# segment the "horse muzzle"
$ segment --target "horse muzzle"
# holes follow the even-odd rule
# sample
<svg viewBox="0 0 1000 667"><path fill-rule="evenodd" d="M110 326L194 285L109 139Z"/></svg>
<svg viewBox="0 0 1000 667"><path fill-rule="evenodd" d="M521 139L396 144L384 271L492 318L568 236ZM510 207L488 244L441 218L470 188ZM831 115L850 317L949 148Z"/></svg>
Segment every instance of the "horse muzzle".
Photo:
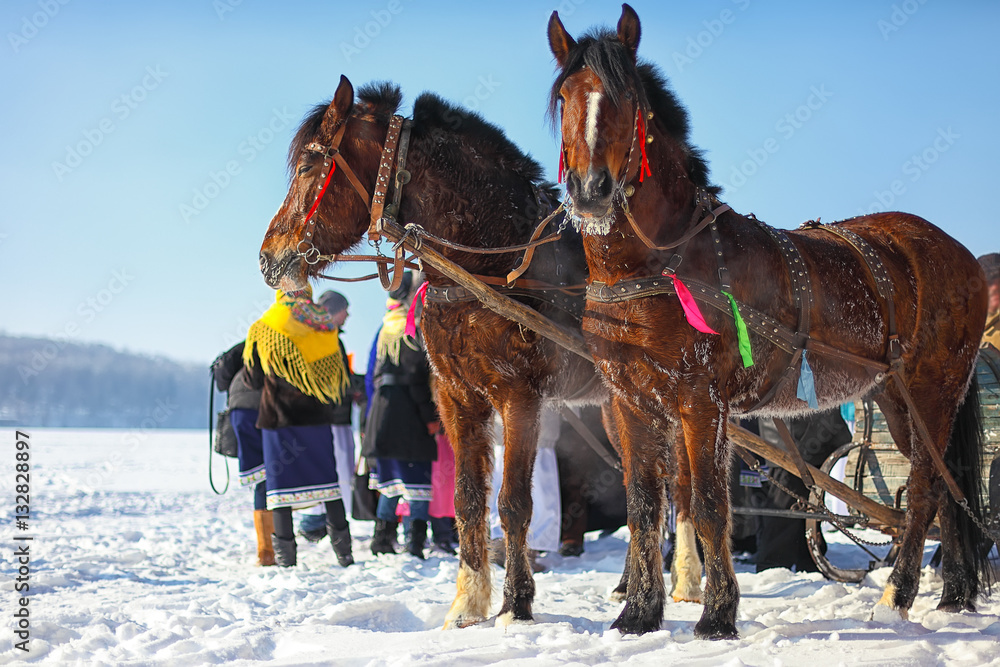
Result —
<svg viewBox="0 0 1000 667"><path fill-rule="evenodd" d="M571 171L566 175L567 190L573 202L574 212L578 215L585 217L603 218L610 213L613 202L615 187L615 182L608 168L595 169L591 167L582 179L575 171Z"/></svg>
<svg viewBox="0 0 1000 667"><path fill-rule="evenodd" d="M273 289L277 289L281 280L285 275L289 274L301 259L301 257L293 253L286 253L280 258L273 257L269 252L263 251L259 257L259 266L262 274L267 285Z"/></svg>

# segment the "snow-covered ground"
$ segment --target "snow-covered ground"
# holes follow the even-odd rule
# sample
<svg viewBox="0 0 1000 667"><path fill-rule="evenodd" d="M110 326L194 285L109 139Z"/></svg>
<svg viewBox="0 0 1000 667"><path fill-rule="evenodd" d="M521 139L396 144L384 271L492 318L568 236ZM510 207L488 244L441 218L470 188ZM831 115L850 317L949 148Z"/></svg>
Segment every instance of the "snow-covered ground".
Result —
<svg viewBox="0 0 1000 667"><path fill-rule="evenodd" d="M237 487L218 497L207 486L207 436L199 432L29 430L31 447L31 518L27 531L16 530L14 521L15 431L4 428L2 496L6 500L2 534L0 664L23 660L44 664L131 665L411 665L530 664L842 665L1000 665L1000 602L982 603L979 613L947 614L934 611L942 581L929 566L924 569L920 593L908 621L887 623L868 620L889 570L878 570L859 586L832 583L815 574L796 574L780 569L754 575L751 565L737 564L741 595L738 641L695 641L691 631L702 609L691 603L668 604L660 632L628 638L609 628L620 608L606 597L617 581L626 548L627 530L604 537L591 535L581 558L542 557L548 571L537 575L536 623L501 629L489 624L450 632L440 630L454 592L457 558L434 553L423 563L405 555L374 557L367 551L372 524L354 523L356 566L339 569L327 541L314 545L300 541L300 565L293 569L255 567L250 494ZM16 649L14 610L20 608L16 591L15 536L30 536L30 653ZM833 541L833 554L849 560L856 549Z"/></svg>

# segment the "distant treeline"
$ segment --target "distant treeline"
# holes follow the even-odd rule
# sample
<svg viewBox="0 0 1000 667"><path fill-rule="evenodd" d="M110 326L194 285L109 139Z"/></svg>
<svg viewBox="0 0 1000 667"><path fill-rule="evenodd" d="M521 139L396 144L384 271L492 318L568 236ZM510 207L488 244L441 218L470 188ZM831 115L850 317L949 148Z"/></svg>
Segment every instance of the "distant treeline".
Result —
<svg viewBox="0 0 1000 667"><path fill-rule="evenodd" d="M117 351L107 346L95 344L78 344L60 340L8 336L0 334L0 424L48 427L160 428L194 428L206 425L209 372L206 367L179 363L167 359Z"/></svg>

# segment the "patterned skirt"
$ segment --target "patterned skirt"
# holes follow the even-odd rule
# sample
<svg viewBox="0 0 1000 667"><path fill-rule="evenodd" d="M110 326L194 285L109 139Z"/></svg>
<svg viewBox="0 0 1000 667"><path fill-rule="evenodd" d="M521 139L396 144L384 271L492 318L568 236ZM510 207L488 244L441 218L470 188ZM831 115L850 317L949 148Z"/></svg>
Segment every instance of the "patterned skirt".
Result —
<svg viewBox="0 0 1000 667"><path fill-rule="evenodd" d="M341 499L341 494L337 474L331 429L329 425L315 425L263 430L263 446L266 475L266 493L268 510L283 507L305 507L321 502Z"/></svg>
<svg viewBox="0 0 1000 667"><path fill-rule="evenodd" d="M387 458L376 458L376 467L370 478L369 487L378 490L380 494L389 498L399 496L408 501L429 501L433 499L431 462L413 462Z"/></svg>
<svg viewBox="0 0 1000 667"><path fill-rule="evenodd" d="M237 446L240 484L244 486L254 485L264 480L265 472L262 436L261 430L256 427L256 421L258 417L258 411L251 409L231 409L229 415L230 421L233 427L237 441Z"/></svg>

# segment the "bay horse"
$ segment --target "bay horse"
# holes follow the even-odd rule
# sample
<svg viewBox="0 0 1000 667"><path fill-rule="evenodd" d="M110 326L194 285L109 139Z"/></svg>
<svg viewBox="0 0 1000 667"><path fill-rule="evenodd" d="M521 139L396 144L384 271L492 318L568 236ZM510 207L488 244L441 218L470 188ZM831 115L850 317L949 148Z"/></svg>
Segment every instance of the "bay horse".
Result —
<svg viewBox="0 0 1000 667"><path fill-rule="evenodd" d="M492 589L489 555L488 497L493 461L492 422L495 413L501 416L504 429L504 476L497 503L506 537L505 578L499 624L530 620L535 589L526 549L526 537L532 510L530 491L542 405L547 402L590 404L606 402L607 395L593 364L482 306L469 292L425 266L429 287L420 325L436 382L436 399L442 422L456 453L456 516L460 537L460 563L456 595L444 627L464 627L487 619ZM331 102L317 106L302 122L289 148L290 187L283 204L270 223L260 250L260 267L270 285L302 286L338 256L361 242L370 223L370 208L384 154L383 144L402 99L399 87L386 83L364 85L356 96L349 80L343 76ZM427 92L415 100L405 165L411 179L404 187L396 215L401 222L413 223L458 245L499 248L527 242L538 222L555 208L556 190L542 181L541 167L486 121ZM587 268L579 235L569 228L558 242L540 246L524 278L545 281L559 289L542 291L507 290L509 296L524 301L554 321L579 330ZM480 254L445 246L440 252L468 271L486 279L506 276L522 253ZM306 262L302 252L323 253L321 261Z"/></svg>
<svg viewBox="0 0 1000 667"><path fill-rule="evenodd" d="M612 409L623 451L631 540L626 604L613 626L628 634L658 630L663 617L664 594L659 550L654 547L663 513L659 476L671 454L678 456L677 469L688 468L693 523L704 548L706 579L703 613L694 630L698 638L735 638L739 592L729 548L729 419L746 415L785 417L833 407L871 392L882 409L895 444L911 461L906 519L899 556L878 604L905 618L916 596L925 534L937 511L942 533L944 585L939 610L971 610L989 580L978 527L945 489L947 479L932 460L941 455L973 511L978 512L982 441L973 372L987 305L982 271L970 252L931 223L904 213L879 213L828 225L812 223L787 233L721 205L700 152L688 143L688 116L655 66L636 58L642 28L635 11L625 4L616 31L597 29L574 41L554 11L548 24L548 39L558 67L549 103L552 120L561 123L561 163L566 171L566 210L583 234L590 279L583 325L585 338L612 393Z"/></svg>

